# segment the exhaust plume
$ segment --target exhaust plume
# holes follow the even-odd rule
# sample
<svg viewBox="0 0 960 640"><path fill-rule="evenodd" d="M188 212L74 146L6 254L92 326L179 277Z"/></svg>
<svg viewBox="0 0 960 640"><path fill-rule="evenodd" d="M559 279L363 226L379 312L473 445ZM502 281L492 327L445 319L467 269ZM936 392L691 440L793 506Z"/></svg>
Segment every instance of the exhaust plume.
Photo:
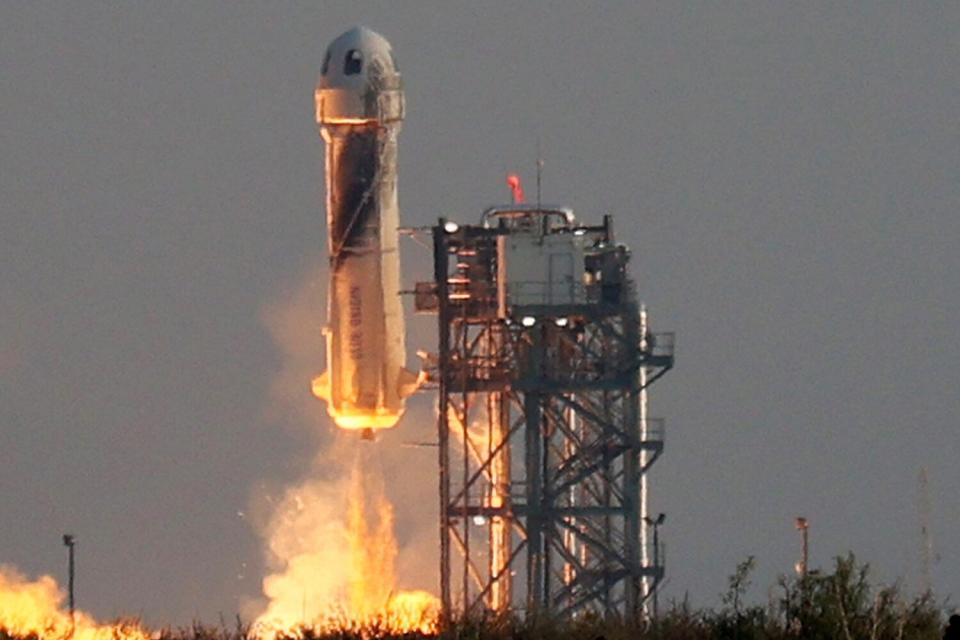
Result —
<svg viewBox="0 0 960 640"><path fill-rule="evenodd" d="M322 355L318 320L322 313L324 292L314 284L324 281L325 270L317 267L290 297L269 309L264 319L282 353L282 365L271 386L273 405L267 415L279 422L302 424L318 435L317 451L305 475L282 491L271 503L261 531L270 572L261 583L265 602L254 624L259 636L265 637L305 627L323 630L376 626L397 631L434 631L440 606L435 596L424 591L399 589L404 581L398 571L399 546L394 533L395 511L386 491L386 475L393 466L387 462L400 453L383 441L362 441L356 433L329 427L330 420L309 392L310 377Z"/></svg>
<svg viewBox="0 0 960 640"><path fill-rule="evenodd" d="M271 562L277 570L263 579L263 592L268 600L267 608L258 618L255 626L262 631L291 629L302 625L321 629L350 628L376 625L399 631L435 629L438 600L426 591L398 591L396 569L398 549L394 533L394 510L385 493L381 466L376 458L375 446L346 435L339 436L331 449L341 455L321 455L315 469L319 474L321 466L342 471L341 479L331 481L311 476L287 490L271 517L265 534Z"/></svg>

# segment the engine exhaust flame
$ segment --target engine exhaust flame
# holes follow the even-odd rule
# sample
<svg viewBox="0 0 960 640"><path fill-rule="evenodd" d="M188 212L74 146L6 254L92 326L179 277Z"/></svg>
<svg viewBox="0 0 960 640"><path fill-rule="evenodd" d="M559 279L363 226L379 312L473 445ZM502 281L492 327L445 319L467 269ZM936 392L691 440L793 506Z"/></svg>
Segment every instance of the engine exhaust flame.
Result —
<svg viewBox="0 0 960 640"><path fill-rule="evenodd" d="M64 594L51 576L43 576L31 581L11 567L0 566L0 637L70 638L74 640L148 640L149 636L135 623L122 621L112 624L99 624L90 616L80 611L75 611L73 620L63 606Z"/></svg>
<svg viewBox="0 0 960 640"><path fill-rule="evenodd" d="M280 569L263 580L263 590L269 601L266 611L256 621L255 627L263 637L305 626L319 630L377 628L399 632L414 631L430 633L436 630L439 607L436 597L426 592L397 590L396 566L398 548L394 533L394 510L385 493L383 475L371 451L376 445L357 442L355 438L342 437L335 449L340 455L324 456L324 467L342 467L341 480L333 481L311 478L288 491L272 516L267 535L271 554ZM334 460L345 458L349 461L339 465ZM342 455L345 446L354 449Z"/></svg>
<svg viewBox="0 0 960 640"><path fill-rule="evenodd" d="M281 367L272 381L268 418L277 424L300 427L331 434L319 443L317 454L305 475L280 491L255 501L251 508L267 555L268 571L262 583L263 600L246 608L260 636L266 639L280 633L295 635L298 628L305 626L320 630L354 629L377 625L402 631L435 629L439 608L437 599L427 592L400 590L403 586L425 583L424 575L403 556L412 549L398 544L395 535L395 512L387 491L387 473L401 456L405 460L409 452L389 448L387 437L371 442L360 440L356 431L317 429L328 421L327 411L303 390L303 383L316 372L317 362L323 360L325 341L317 329L317 318L322 316L328 293L323 286L328 274L326 265L316 265L289 293L264 310L264 322L280 353ZM409 479L391 476L390 482L404 486ZM419 511L422 505L404 503L404 509Z"/></svg>

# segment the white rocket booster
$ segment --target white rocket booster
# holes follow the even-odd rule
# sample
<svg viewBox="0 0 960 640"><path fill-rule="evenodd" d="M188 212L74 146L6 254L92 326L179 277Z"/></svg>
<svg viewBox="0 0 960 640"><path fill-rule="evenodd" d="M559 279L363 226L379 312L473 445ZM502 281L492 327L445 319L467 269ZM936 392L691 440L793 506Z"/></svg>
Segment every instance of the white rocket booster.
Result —
<svg viewBox="0 0 960 640"><path fill-rule="evenodd" d="M389 42L380 35L364 27L354 27L335 39L327 49L316 94L316 119L326 146L327 213L330 280L328 292L327 371L312 381L313 393L328 403L328 412L340 428L363 430L369 438L374 430L394 427L404 411L404 399L418 387L418 376L405 369L404 322L399 292L397 169L397 137L404 114L402 83Z"/></svg>

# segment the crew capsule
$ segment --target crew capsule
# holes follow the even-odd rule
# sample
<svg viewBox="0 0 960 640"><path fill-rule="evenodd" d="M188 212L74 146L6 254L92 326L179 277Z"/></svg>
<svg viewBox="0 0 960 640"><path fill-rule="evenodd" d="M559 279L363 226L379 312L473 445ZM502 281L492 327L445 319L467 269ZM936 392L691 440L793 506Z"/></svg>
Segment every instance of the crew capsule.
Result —
<svg viewBox="0 0 960 640"><path fill-rule="evenodd" d="M358 125L375 123L385 125L401 121L404 116L404 101L401 78L391 46L383 36L363 26L358 26L349 30L333 41L326 51L315 96L316 108L316 121L322 125Z"/></svg>

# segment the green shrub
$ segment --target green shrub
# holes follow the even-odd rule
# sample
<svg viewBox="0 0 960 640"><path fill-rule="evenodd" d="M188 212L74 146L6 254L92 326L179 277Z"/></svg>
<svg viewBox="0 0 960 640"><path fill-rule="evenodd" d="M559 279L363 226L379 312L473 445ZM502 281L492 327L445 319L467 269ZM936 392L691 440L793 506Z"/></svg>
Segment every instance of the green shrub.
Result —
<svg viewBox="0 0 960 640"><path fill-rule="evenodd" d="M869 566L858 564L853 554L836 558L832 573L811 572L803 577L781 577L776 592L779 596L767 607L747 603L747 596L755 563L752 557L739 564L730 578L719 609L692 610L687 601L673 602L657 621L606 620L597 615L587 615L568 621L545 619L524 620L512 615L489 615L455 620L438 635L441 640L912 640L937 640L941 638L943 609L929 592L908 600L898 584L876 588L868 582ZM339 630L319 632L308 629L297 629L279 640L414 640L427 637L418 633L397 634L376 626L357 627L346 625ZM157 631L151 636L157 640L257 640L252 630L238 619L234 626L205 627L196 623L190 627ZM0 620L0 640L49 640L13 636L6 632Z"/></svg>

